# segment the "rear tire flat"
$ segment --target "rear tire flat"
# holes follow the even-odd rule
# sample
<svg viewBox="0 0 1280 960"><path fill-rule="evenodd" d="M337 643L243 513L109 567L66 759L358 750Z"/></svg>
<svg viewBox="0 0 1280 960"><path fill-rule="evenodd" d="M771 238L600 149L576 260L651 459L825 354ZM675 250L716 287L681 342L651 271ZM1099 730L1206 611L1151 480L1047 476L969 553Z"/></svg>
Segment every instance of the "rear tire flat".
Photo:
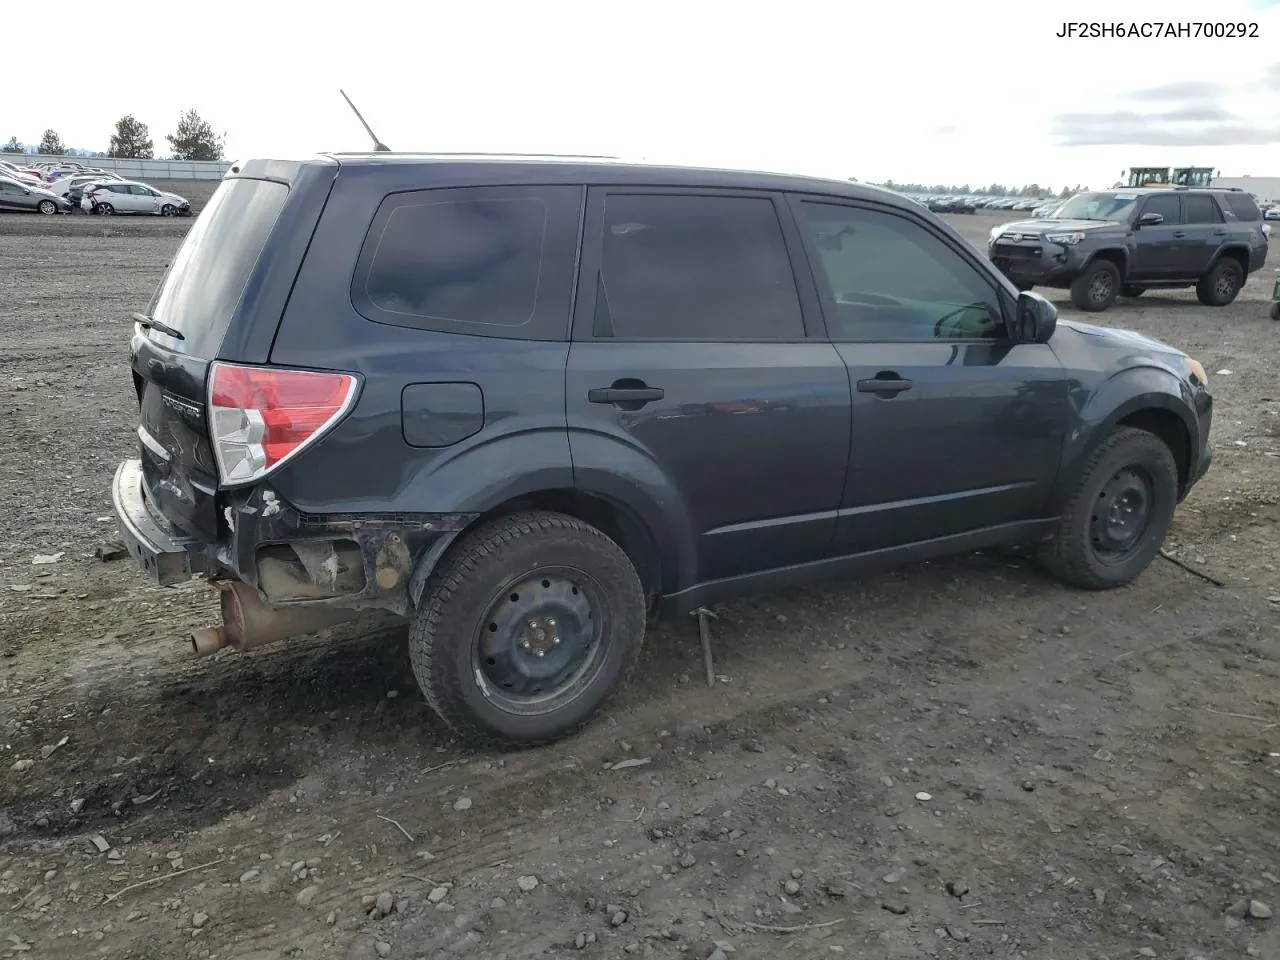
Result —
<svg viewBox="0 0 1280 960"><path fill-rule="evenodd" d="M454 733L472 744L509 749L534 746L559 740L585 725L604 707L635 668L646 629L646 603L640 579L627 554L601 531L568 515L539 511L509 515L488 521L456 542L428 579L409 633L413 672L428 703Z"/></svg>

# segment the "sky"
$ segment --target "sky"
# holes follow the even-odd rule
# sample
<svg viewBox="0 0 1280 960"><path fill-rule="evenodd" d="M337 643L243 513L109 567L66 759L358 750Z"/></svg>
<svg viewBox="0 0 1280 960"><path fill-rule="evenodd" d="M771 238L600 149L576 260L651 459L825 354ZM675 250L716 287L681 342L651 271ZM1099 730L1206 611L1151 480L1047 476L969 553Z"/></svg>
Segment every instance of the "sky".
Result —
<svg viewBox="0 0 1280 960"><path fill-rule="evenodd" d="M204 5L122 0L111 7L120 22L153 25L136 50L95 66L89 96L50 95L36 82L26 97L6 96L0 138L36 143L51 126L69 147L105 150L116 119L129 112L148 125L160 157L183 109L194 108L226 136L228 158L305 156L322 151L368 149L370 141L337 91L342 87L391 149L601 154L639 160L743 167L874 181L1108 187L1130 166L1213 166L1225 176L1280 176L1280 0L1128 0L1074 0L1069 15L1075 22L1257 24L1256 37L1062 37L1064 6L1000 0L955 4L932 0L871 4L810 0L747 4L691 0L411 3L369 0L355 7L263 0L253 5ZM41 44L17 44L7 52L6 79L46 75L48 51Z"/></svg>

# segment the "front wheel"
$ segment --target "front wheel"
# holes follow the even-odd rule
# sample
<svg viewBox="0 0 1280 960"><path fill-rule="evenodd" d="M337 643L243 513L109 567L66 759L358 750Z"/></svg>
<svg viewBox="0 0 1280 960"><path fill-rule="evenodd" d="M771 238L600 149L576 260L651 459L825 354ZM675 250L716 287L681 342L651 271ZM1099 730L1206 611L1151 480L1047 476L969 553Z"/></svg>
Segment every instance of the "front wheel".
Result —
<svg viewBox="0 0 1280 960"><path fill-rule="evenodd" d="M643 585L626 553L601 531L574 518L551 512L528 512L490 520L455 544L429 579L410 630L410 655L415 676L428 703L455 734L476 744L506 748L532 746L556 741L582 727L603 707L635 667L647 626Z"/></svg>
<svg viewBox="0 0 1280 960"><path fill-rule="evenodd" d="M39 213L43 215L50 216L57 213L57 206L55 202L51 200L45 199L40 201L37 208Z"/></svg>
<svg viewBox="0 0 1280 960"><path fill-rule="evenodd" d="M1120 272L1115 264L1107 260L1095 260L1070 286L1071 303L1078 309L1090 312L1100 312L1109 308L1116 300L1121 284Z"/></svg>
<svg viewBox="0 0 1280 960"><path fill-rule="evenodd" d="M161 208L161 215L164 217L172 217L177 215L177 209L174 205L166 204Z"/></svg>
<svg viewBox="0 0 1280 960"><path fill-rule="evenodd" d="M1236 299L1244 280L1243 271L1236 260L1224 256L1214 266L1197 284L1196 291L1199 301L1206 306L1222 307L1228 305Z"/></svg>
<svg viewBox="0 0 1280 960"><path fill-rule="evenodd" d="M1160 550L1174 514L1178 491L1178 468L1168 447L1156 435L1136 428L1119 428L1108 437L1091 453L1051 539L1040 548L1040 560L1050 573L1067 583L1086 589L1108 589L1127 585L1144 571Z"/></svg>

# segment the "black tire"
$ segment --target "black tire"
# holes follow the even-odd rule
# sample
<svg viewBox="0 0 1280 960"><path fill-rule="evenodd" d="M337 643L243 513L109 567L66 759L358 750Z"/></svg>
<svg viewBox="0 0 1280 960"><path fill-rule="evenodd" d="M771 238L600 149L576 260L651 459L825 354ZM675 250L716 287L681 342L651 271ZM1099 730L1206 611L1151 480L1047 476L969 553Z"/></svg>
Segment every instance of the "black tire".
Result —
<svg viewBox="0 0 1280 960"><path fill-rule="evenodd" d="M166 217L172 217L177 215L177 208L171 204L165 204L161 209L161 216Z"/></svg>
<svg viewBox="0 0 1280 960"><path fill-rule="evenodd" d="M1272 303L1270 310L1270 318L1274 321L1280 321L1280 301Z"/></svg>
<svg viewBox="0 0 1280 960"><path fill-rule="evenodd" d="M57 205L54 200L45 199L40 201L37 207L38 212L43 215L50 216L54 215L58 212Z"/></svg>
<svg viewBox="0 0 1280 960"><path fill-rule="evenodd" d="M1121 294L1127 298L1137 298L1146 292L1146 288L1139 285L1127 284L1122 287Z"/></svg>
<svg viewBox="0 0 1280 960"><path fill-rule="evenodd" d="M1070 291L1071 302L1078 309L1089 312L1100 312L1106 310L1115 302L1121 287L1121 278L1119 269L1111 261L1100 259L1092 262L1078 278L1071 284Z"/></svg>
<svg viewBox="0 0 1280 960"><path fill-rule="evenodd" d="M428 581L410 630L410 653L414 675L428 703L456 735L475 744L503 748L522 748L553 742L579 729L601 710L633 671L642 647L646 625L646 603L640 579L626 552L599 530L568 515L532 511L489 520L454 544ZM558 668L565 680L534 675ZM546 682L555 692L540 688Z"/></svg>
<svg viewBox="0 0 1280 960"><path fill-rule="evenodd" d="M1171 451L1158 437L1142 429L1118 428L1087 457L1086 464L1051 539L1040 546L1039 559L1049 572L1064 582L1085 589L1100 590L1125 586L1141 574L1160 551L1177 505L1178 469ZM1116 494L1129 488L1129 476L1145 487L1145 516L1128 521L1124 503ZM1106 549L1122 538L1107 539L1128 522L1141 522L1123 548L1112 551ZM1133 513L1134 500L1129 500L1129 513ZM1114 526L1106 522L1118 517Z"/></svg>
<svg viewBox="0 0 1280 960"><path fill-rule="evenodd" d="M1232 257L1224 256L1218 260L1206 275L1196 284L1196 291L1199 301L1206 306L1220 307L1227 306L1235 300L1244 282L1244 272L1237 261Z"/></svg>
<svg viewBox="0 0 1280 960"><path fill-rule="evenodd" d="M100 203L94 208L94 212L103 216L110 216L114 214L114 207L109 203Z"/></svg>

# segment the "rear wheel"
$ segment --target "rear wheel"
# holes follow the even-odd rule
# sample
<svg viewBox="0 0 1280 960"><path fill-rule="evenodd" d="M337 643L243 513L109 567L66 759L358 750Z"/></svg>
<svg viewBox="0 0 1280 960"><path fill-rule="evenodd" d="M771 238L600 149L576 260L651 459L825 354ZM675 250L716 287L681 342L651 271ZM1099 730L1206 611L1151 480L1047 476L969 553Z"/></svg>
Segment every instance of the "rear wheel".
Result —
<svg viewBox="0 0 1280 960"><path fill-rule="evenodd" d="M647 612L641 581L624 550L597 529L572 517L548 512L532 512L501 517L487 523L458 542L431 575L411 627L410 650L413 671L428 703L457 735L480 745L526 747L558 740L584 725L602 708L633 669L643 643Z"/></svg>
<svg viewBox="0 0 1280 960"><path fill-rule="evenodd" d="M1223 256L1197 284L1196 289L1197 296L1201 303L1209 306L1220 307L1228 305L1235 300L1243 283L1244 275L1239 263L1234 258Z"/></svg>
<svg viewBox="0 0 1280 960"><path fill-rule="evenodd" d="M45 199L40 201L37 208L39 213L43 215L53 215L57 213L57 205L53 200Z"/></svg>
<svg viewBox="0 0 1280 960"><path fill-rule="evenodd" d="M1109 308L1116 300L1121 284L1120 271L1113 262L1106 260L1095 260L1070 286L1071 303L1078 309L1091 312L1100 312Z"/></svg>
<svg viewBox="0 0 1280 960"><path fill-rule="evenodd" d="M1178 470L1170 449L1156 435L1134 428L1118 428L1092 452L1051 540L1041 547L1040 560L1053 575L1072 585L1087 589L1107 589L1127 585L1143 572L1159 552L1173 516L1178 494Z"/></svg>

